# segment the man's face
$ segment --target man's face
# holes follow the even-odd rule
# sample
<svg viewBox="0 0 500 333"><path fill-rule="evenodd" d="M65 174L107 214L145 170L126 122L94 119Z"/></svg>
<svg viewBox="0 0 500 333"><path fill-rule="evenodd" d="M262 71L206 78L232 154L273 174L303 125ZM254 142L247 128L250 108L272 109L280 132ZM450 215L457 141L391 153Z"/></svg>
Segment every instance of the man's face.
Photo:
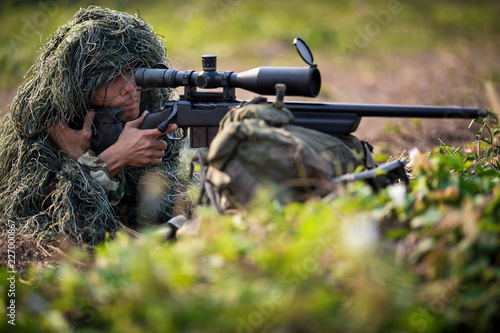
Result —
<svg viewBox="0 0 500 333"><path fill-rule="evenodd" d="M92 106L101 106L105 105L109 107L115 107L123 109L123 121L126 122L136 119L139 115L140 111L140 91L137 90L134 77L135 69L134 71L124 72L108 83L97 91L92 101Z"/></svg>

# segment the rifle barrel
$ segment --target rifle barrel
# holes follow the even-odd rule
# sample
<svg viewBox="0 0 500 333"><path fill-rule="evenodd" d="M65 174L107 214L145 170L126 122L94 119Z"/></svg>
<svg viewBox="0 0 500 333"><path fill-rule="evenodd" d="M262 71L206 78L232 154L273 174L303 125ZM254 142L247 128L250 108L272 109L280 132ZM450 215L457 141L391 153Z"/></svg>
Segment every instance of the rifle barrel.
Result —
<svg viewBox="0 0 500 333"><path fill-rule="evenodd" d="M305 115L310 112L321 112L334 114L337 113L344 113L355 114L361 117L373 117L416 118L439 118L470 119L482 117L487 117L488 111L477 108L469 107L433 106L398 105L382 104L367 104L319 103L297 102L287 102L285 104L288 109L294 113L299 112Z"/></svg>

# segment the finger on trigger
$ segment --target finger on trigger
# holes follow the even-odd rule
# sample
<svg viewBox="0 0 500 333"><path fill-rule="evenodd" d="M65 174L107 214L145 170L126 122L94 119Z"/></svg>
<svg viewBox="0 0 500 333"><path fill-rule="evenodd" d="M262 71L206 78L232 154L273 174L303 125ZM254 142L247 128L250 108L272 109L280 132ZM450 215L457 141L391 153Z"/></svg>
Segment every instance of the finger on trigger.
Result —
<svg viewBox="0 0 500 333"><path fill-rule="evenodd" d="M158 137L160 137L164 135L172 132L178 129L178 125L174 123L170 124L169 124L167 128L164 132L159 132L161 131L157 129Z"/></svg>
<svg viewBox="0 0 500 333"><path fill-rule="evenodd" d="M167 129L167 132L172 132L178 129L178 125L176 123L172 123L171 125L170 123Z"/></svg>

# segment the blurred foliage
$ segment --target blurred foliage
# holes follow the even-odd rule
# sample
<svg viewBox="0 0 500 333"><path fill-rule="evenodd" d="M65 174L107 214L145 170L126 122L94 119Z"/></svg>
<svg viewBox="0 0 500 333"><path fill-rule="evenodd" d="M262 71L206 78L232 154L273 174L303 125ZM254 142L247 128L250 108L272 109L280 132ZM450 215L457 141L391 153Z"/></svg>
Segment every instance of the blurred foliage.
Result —
<svg viewBox="0 0 500 333"><path fill-rule="evenodd" d="M169 332L305 332L339 331L344 332L493 332L500 319L500 159L499 148L500 131L494 114L479 122L478 141L465 147L439 146L433 153L417 155L411 162L412 179L409 187L394 186L376 194L364 183L354 183L333 198L281 206L262 190L251 209L222 217L205 208L198 209L193 220L180 231L177 242L164 242L164 229L146 229L140 238L132 238L123 234L94 248L72 250L56 267L34 268L16 284L16 327L7 324L7 271L0 268L0 331L41 332ZM294 36L301 36L312 46L334 56L346 51L342 47L353 43L358 30L375 19L373 13L385 9L389 1L252 1L236 0L155 2L146 1L101 1L102 6L132 12L136 9L162 35L174 63L184 58L196 65L201 54L216 53L221 58L236 58L248 67L255 65L295 65L298 59L289 45ZM500 34L500 21L496 18L500 4L496 1L430 1L400 2L405 7L370 45L370 52L422 49L450 45L465 40L479 43ZM79 6L87 6L90 2L17 0L1 2L2 34L0 38L0 86L16 86L36 56L34 45L44 41L55 28L68 20Z"/></svg>
<svg viewBox="0 0 500 333"><path fill-rule="evenodd" d="M363 182L350 183L338 196L282 206L263 190L248 210L221 216L206 208L198 208L192 221L179 231L177 242L164 242L165 229L147 229L139 239L123 234L90 250L75 249L55 268L33 269L16 285L16 330L35 332L160 332L170 331L193 332L321 332L330 331L353 332L493 332L500 319L500 173L498 148L480 139L485 132L482 128L479 135L480 150L442 145L432 153L412 156L410 165L413 176L408 189L398 184L376 194ZM8 301L6 288L1 288L0 327L7 328L5 309ZM483 122L495 136L490 142L500 139L492 118ZM0 270L0 279L7 280L6 270Z"/></svg>
<svg viewBox="0 0 500 333"><path fill-rule="evenodd" d="M313 1L285 0L270 1L226 0L173 0L169 1L137 0L120 1L116 0L104 0L96 3L101 6L133 13L137 11L145 19L154 26L156 32L165 37L165 43L174 64L186 65L198 70L200 55L208 53L218 54L221 67L238 66L248 68L259 65L296 65L301 63L291 44L293 38L299 36L306 40L316 53L328 59L338 56L354 56L364 53L374 54L397 51L401 52L440 47L453 47L465 42L481 45L484 41L497 39L500 32L500 21L497 16L500 6L499 1L405 1L401 0L335 1L317 0ZM53 31L72 17L79 7L85 7L96 2L88 0L75 1L63 0L27 0L17 1L7 0L0 3L2 27L0 39L0 87L16 87L37 56L36 46L44 43Z"/></svg>
<svg viewBox="0 0 500 333"><path fill-rule="evenodd" d="M498 157L500 154L500 126L498 122L498 115L489 111L488 117L481 119L476 119L472 122L480 125L478 132L476 137L478 140L477 150L481 152L486 158L490 159L490 161L495 167L500 168L500 160Z"/></svg>

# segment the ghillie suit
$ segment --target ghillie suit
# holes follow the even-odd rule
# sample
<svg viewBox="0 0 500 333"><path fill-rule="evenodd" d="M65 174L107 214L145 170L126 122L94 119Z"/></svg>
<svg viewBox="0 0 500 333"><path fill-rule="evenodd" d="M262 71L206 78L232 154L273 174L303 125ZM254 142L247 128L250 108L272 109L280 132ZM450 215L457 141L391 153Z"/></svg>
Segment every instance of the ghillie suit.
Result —
<svg viewBox="0 0 500 333"><path fill-rule="evenodd" d="M10 107L10 112L3 121L0 136L0 228L4 232L7 220L14 221L18 233L35 234L44 241L53 242L66 235L75 242L94 244L105 239L107 234L113 234L120 226L118 215L136 224L142 213L136 209L121 210L111 204L106 190L91 177L89 169L99 169L98 160L87 155L78 161L72 160L59 150L48 134L49 127L62 121L68 121L77 116L84 116L90 108L90 103L97 90L112 79L135 67L166 63L166 51L159 37L152 30L151 26L139 17L98 7L92 6L77 12L70 21L55 32L44 46L38 59L29 72L30 76L20 88ZM153 214L150 206L145 214L164 220L171 217L173 205L178 192L176 176L179 146L173 142L168 142L169 146L161 166L153 169L169 187L162 195L162 207L155 207ZM120 202L127 207L137 207L136 191L140 186L142 176L151 168L126 168L117 191L124 196ZM142 92L140 109L141 113L145 110L158 110L162 102L170 97L171 93L168 89L153 89Z"/></svg>

